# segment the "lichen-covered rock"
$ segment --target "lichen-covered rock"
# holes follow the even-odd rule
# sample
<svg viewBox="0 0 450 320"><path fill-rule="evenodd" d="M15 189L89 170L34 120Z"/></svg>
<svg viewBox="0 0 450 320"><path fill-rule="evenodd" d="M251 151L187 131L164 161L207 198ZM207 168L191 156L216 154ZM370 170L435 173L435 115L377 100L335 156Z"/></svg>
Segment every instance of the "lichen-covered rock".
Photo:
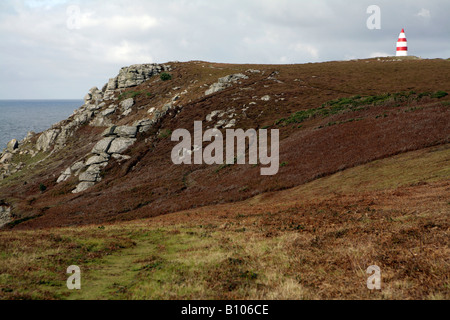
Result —
<svg viewBox="0 0 450 320"><path fill-rule="evenodd" d="M238 74L234 74L223 77L218 79L218 82L211 85L209 89L205 92L205 95L210 95L217 92L221 91L232 85L232 83L236 83L240 80L244 79L248 79L248 76L240 73Z"/></svg>
<svg viewBox="0 0 450 320"><path fill-rule="evenodd" d="M77 175L78 175L81 170L85 168L85 165L83 161L79 161L75 163L70 167L70 169L72 174Z"/></svg>
<svg viewBox="0 0 450 320"><path fill-rule="evenodd" d="M114 154L111 156L119 162L125 161L131 159L131 156L116 154Z"/></svg>
<svg viewBox="0 0 450 320"><path fill-rule="evenodd" d="M110 154L117 153L119 154L125 151L136 142L136 139L128 138L117 138L112 141L111 145L108 150L109 155Z"/></svg>
<svg viewBox="0 0 450 320"><path fill-rule="evenodd" d="M72 172L70 167L66 169L60 176L57 180L57 183L59 183L63 182L67 180L71 177Z"/></svg>
<svg viewBox="0 0 450 320"><path fill-rule="evenodd" d="M216 110L212 112L206 116L206 121L211 122L215 116L216 117L219 114L223 112L223 110Z"/></svg>
<svg viewBox="0 0 450 320"><path fill-rule="evenodd" d="M226 129L227 129L235 127L236 123L236 119L232 119L228 124L223 127Z"/></svg>
<svg viewBox="0 0 450 320"><path fill-rule="evenodd" d="M60 129L50 129L48 130L43 132L36 142L36 149L39 151L48 151L54 143L60 132Z"/></svg>
<svg viewBox="0 0 450 320"><path fill-rule="evenodd" d="M74 194L82 192L90 188L95 185L95 182L91 182L83 181L78 184L76 189L71 192L74 193Z"/></svg>
<svg viewBox="0 0 450 320"><path fill-rule="evenodd" d="M0 164L8 163L13 157L13 154L9 152L5 152L1 158L0 160Z"/></svg>
<svg viewBox="0 0 450 320"><path fill-rule="evenodd" d="M119 89L123 89L137 86L141 84L149 79L153 76L159 74L164 71L169 71L170 66L157 64L140 64L138 65L132 65L121 69L117 77L109 80L107 86L106 91L109 91Z"/></svg>
<svg viewBox="0 0 450 320"><path fill-rule="evenodd" d="M104 132L102 134L103 137L108 137L115 136L114 131L116 127L117 126L111 126L104 130Z"/></svg>
<svg viewBox="0 0 450 320"><path fill-rule="evenodd" d="M94 147L92 150L92 153L97 154L108 153L109 147L110 149L111 144L115 138L116 137L106 137L98 142Z"/></svg>
<svg viewBox="0 0 450 320"><path fill-rule="evenodd" d="M100 113L98 114L97 114L89 124L90 126L97 127L103 127L110 126L113 124L111 120L106 117L105 117Z"/></svg>
<svg viewBox="0 0 450 320"><path fill-rule="evenodd" d="M87 110L85 111L84 111L74 117L74 123L78 126L82 125L86 123L92 118L94 114L92 111Z"/></svg>
<svg viewBox="0 0 450 320"><path fill-rule="evenodd" d="M135 126L116 126L114 130L114 134L120 137L131 138L135 138L137 133L137 127Z"/></svg>
<svg viewBox="0 0 450 320"><path fill-rule="evenodd" d="M133 124L138 128L138 130L140 133L149 131L152 127L154 123L154 121L149 119L144 119L142 120L137 121Z"/></svg>
<svg viewBox="0 0 450 320"><path fill-rule="evenodd" d="M2 227L6 224L12 221L11 214L11 207L7 206L0 205L0 227Z"/></svg>
<svg viewBox="0 0 450 320"><path fill-rule="evenodd" d="M101 112L101 115L104 117L106 117L116 112L117 106L115 105L113 105L109 107L105 110Z"/></svg>
<svg viewBox="0 0 450 320"><path fill-rule="evenodd" d="M87 171L82 173L81 173L79 177L79 181L84 182L97 182L98 174L93 172L89 172Z"/></svg>
<svg viewBox="0 0 450 320"><path fill-rule="evenodd" d="M87 160L85 165L88 166L95 164L101 164L109 161L109 157L105 157L104 155L95 155L97 156L93 156Z"/></svg>
<svg viewBox="0 0 450 320"><path fill-rule="evenodd" d="M7 146L7 150L11 151L11 152L15 150L19 147L18 141L16 139L13 139L9 142L8 142Z"/></svg>
<svg viewBox="0 0 450 320"><path fill-rule="evenodd" d="M127 99L121 102L120 105L123 111L126 111L133 107L134 103L134 99L132 98L128 98L130 99Z"/></svg>

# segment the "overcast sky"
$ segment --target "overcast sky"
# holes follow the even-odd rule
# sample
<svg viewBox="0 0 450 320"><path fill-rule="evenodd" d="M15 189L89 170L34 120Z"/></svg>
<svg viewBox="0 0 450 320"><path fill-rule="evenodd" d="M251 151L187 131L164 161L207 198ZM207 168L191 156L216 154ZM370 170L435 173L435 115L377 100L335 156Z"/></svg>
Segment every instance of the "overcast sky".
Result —
<svg viewBox="0 0 450 320"><path fill-rule="evenodd" d="M396 42L401 29L405 27L409 48L409 54L429 58L450 58L450 0L316 0L312 1L294 0L171 0L2 0L0 5L0 99L51 99L66 98L81 99L93 85L101 88L108 79L117 75L120 68L131 64L176 61L203 60L214 62L274 64L314 62L395 55ZM381 10L381 29L370 30L367 26L368 15L367 8L371 5L377 5Z"/></svg>

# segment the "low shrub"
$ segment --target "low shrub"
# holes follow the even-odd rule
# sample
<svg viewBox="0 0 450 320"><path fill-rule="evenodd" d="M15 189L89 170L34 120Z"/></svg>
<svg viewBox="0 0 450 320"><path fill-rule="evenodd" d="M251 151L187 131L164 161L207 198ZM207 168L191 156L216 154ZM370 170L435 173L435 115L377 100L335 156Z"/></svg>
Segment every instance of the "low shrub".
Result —
<svg viewBox="0 0 450 320"><path fill-rule="evenodd" d="M163 81L167 81L172 79L172 75L168 73L164 72L165 73L161 73L160 78Z"/></svg>

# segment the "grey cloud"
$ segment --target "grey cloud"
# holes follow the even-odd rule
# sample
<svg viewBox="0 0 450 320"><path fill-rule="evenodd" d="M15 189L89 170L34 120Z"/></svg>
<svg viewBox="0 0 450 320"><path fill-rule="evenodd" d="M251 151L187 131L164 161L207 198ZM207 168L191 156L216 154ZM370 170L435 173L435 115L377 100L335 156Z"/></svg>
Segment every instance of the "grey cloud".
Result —
<svg viewBox="0 0 450 320"><path fill-rule="evenodd" d="M86 0L73 1L61 0L9 0L0 2L0 98L81 98L92 85L101 86L123 66L136 63L199 60L241 63L298 63L370 57L375 54L394 54L396 38L403 26L407 33L411 54L429 58L437 57L446 58L450 56L449 22L446 15L450 10L450 3L446 0L374 1L320 0L312 1L290 0L226 0L222 1L200 0L154 0L114 1ZM370 30L366 29L367 7L373 4L380 6L382 11L382 30ZM81 12L80 29L68 29L66 8L71 5L79 6Z"/></svg>

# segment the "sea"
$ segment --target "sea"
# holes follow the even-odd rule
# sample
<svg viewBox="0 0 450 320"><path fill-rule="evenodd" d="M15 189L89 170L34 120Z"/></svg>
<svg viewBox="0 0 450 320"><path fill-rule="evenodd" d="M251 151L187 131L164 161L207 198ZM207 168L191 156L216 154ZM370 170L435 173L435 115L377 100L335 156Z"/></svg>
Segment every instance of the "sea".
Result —
<svg viewBox="0 0 450 320"><path fill-rule="evenodd" d="M66 119L72 115L73 111L79 108L83 105L83 100L0 100L0 152L4 149L9 141L13 139L21 140L26 136L29 131L33 131L37 133L44 131L49 128L54 124Z"/></svg>

